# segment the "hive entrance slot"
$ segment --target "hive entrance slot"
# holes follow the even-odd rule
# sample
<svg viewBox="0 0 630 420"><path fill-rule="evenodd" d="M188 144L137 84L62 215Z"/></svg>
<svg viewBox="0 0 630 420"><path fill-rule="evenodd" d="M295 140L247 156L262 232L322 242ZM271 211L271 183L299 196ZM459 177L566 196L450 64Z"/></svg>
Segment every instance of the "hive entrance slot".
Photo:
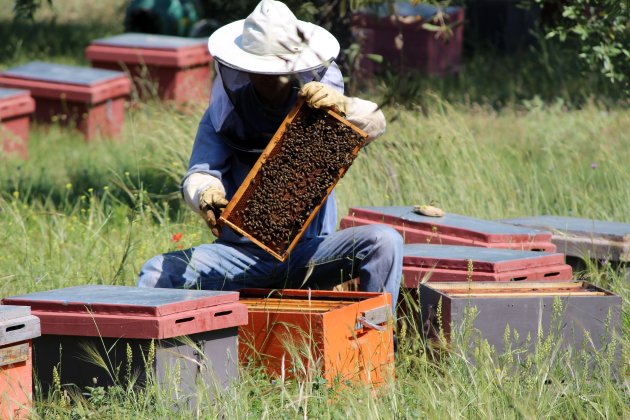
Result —
<svg viewBox="0 0 630 420"><path fill-rule="evenodd" d="M182 318L175 321L176 324L189 322L194 320L196 318L192 317L185 317L187 318Z"/></svg>
<svg viewBox="0 0 630 420"><path fill-rule="evenodd" d="M25 327L25 324L18 324L6 328L6 332L16 331L17 330L21 329Z"/></svg>

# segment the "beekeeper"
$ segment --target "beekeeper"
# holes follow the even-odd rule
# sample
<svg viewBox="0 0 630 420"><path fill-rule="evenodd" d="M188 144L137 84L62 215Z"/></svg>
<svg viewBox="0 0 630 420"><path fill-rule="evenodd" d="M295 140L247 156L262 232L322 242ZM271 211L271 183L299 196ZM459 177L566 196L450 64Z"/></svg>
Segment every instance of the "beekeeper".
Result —
<svg viewBox="0 0 630 420"><path fill-rule="evenodd" d="M182 183L182 193L187 204L204 218L212 232L218 238L215 242L157 256L145 263L139 276L138 287L195 288L215 290L235 290L247 287L280 288L330 288L349 279L359 277L361 291L390 292L395 302L398 294L402 269L402 238L394 229L383 225L360 226L336 232L337 214L334 192L330 194L285 263L280 262L261 248L226 227L220 230L217 224L217 217L241 184L298 97L302 95L311 107L334 109L346 115L347 119L368 133L370 141L384 132L386 123L383 114L373 102L343 96L343 78L334 61L341 48L334 36L322 27L298 20L285 4L271 0L262 0L247 18L221 27L209 37L208 48L215 61L217 75L214 84L211 102L199 125L187 172Z"/></svg>

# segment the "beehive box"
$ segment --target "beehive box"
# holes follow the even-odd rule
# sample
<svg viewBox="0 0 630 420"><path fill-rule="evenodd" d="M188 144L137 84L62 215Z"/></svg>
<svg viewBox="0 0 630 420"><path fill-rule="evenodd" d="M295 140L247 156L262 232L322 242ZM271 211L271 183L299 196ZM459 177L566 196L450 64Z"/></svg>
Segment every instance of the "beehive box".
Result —
<svg viewBox="0 0 630 420"><path fill-rule="evenodd" d="M3 153L9 155L15 155L25 159L28 157L28 142L30 119L30 114L32 114L35 108L35 104L28 91L17 89L10 89L0 88L0 143Z"/></svg>
<svg viewBox="0 0 630 420"><path fill-rule="evenodd" d="M32 339L40 335L40 323L38 318L31 315L29 307L4 305L0 307L0 418L4 419L15 418L26 418L30 407L32 396Z"/></svg>
<svg viewBox="0 0 630 420"><path fill-rule="evenodd" d="M161 35L134 33L126 33L93 41L85 50L85 56L95 68L128 71L136 89L141 97L149 97L155 93L163 100L172 100L178 103L199 101L204 102L209 101L212 79L212 73L210 64L212 60L207 48L207 38L198 39Z"/></svg>
<svg viewBox="0 0 630 420"><path fill-rule="evenodd" d="M124 124L125 99L130 95L130 82L125 73L107 70L39 62L35 61L0 73L0 86L30 90L36 103L35 118L44 123L56 122L78 128L88 141L99 135L107 137L115 137L119 135Z"/></svg>
<svg viewBox="0 0 630 420"><path fill-rule="evenodd" d="M238 233L246 237L281 261L286 259L338 181L343 176L365 142L368 135L334 112L309 108L301 98L281 125L220 217L219 223L228 226Z"/></svg>
<svg viewBox="0 0 630 420"><path fill-rule="evenodd" d="M547 230L552 233L552 241L560 251L571 257L568 261L577 269L584 269L583 261L588 259L599 260L605 260L620 264L626 264L628 276L630 280L630 239L630 224L581 218L544 215L542 216L500 220L501 222L524 227Z"/></svg>
<svg viewBox="0 0 630 420"><path fill-rule="evenodd" d="M572 267L564 262L564 254L515 250L446 245L414 244L406 244L403 249L403 265L404 285L408 288L417 288L420 283L425 280L430 282L483 281L539 281L572 280Z"/></svg>
<svg viewBox="0 0 630 420"><path fill-rule="evenodd" d="M529 335L531 339L528 350L532 351L539 336L539 325L544 338L548 335L551 329L559 333L554 343L580 350L599 351L605 349L610 343L611 337L621 334L620 314L621 310L621 297L586 282L461 283L421 283L420 292L421 317L419 329L430 337L435 339L441 324L445 338L451 339L453 332L461 328L466 318L471 316L469 308L477 308L472 324L473 334L487 340L500 356L505 349L506 326L510 328L512 349L523 348ZM518 332L518 341L514 340L514 330Z"/></svg>
<svg viewBox="0 0 630 420"><path fill-rule="evenodd" d="M504 223L490 221L449 213L442 217L430 217L414 213L413 206L393 206L389 207L358 207L350 208L347 216L343 217L340 223L341 228L377 223L390 225L402 235L406 243L425 243L445 245L455 245L551 252L556 252L556 247L551 241L551 233L535 229L508 225Z"/></svg>
<svg viewBox="0 0 630 420"><path fill-rule="evenodd" d="M445 23L449 26L451 32L437 33L423 28L423 24L430 23L437 10L429 5L417 5L413 7L405 3L397 2L395 14L384 13L358 12L352 15L352 25L356 32L362 32L363 37L359 38L362 52L368 54L376 54L383 57L383 63L406 69L413 69L426 74L437 75L445 75L458 71L461 66L463 46L464 7L448 7L444 12ZM364 58L360 65L383 71L386 67ZM386 8L384 4L380 8Z"/></svg>
<svg viewBox="0 0 630 420"><path fill-rule="evenodd" d="M240 330L241 345L239 349L241 363L254 363L264 366L271 376L303 378L313 373L321 375L330 384L337 380L378 384L390 378L393 373L393 336L391 298L389 294L358 292L291 290L276 291L257 289L241 290L241 302L248 306L249 323Z"/></svg>
<svg viewBox="0 0 630 420"><path fill-rule="evenodd" d="M86 386L110 386L116 383L126 384L128 372L139 375L137 385L142 386L147 381L147 369L160 387L176 387L182 399L192 398L197 390L197 381L204 381L209 387L222 386L239 377L236 363L238 326L247 323L247 308L238 301L238 293L234 292L137 288L121 286L92 286L88 285L53 290L6 298L5 303L31 306L33 313L41 319L42 336L34 341L34 365L45 394L53 387L53 369L57 368L61 382L82 389ZM90 356L90 350L107 361L109 368L105 369L94 362L94 356ZM153 361L149 357L152 345L155 351Z"/></svg>

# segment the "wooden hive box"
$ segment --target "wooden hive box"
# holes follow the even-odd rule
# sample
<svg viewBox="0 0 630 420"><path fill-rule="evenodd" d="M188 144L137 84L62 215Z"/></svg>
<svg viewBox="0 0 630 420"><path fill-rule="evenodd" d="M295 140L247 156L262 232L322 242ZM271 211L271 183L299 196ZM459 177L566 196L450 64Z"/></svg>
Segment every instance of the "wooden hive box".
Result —
<svg viewBox="0 0 630 420"><path fill-rule="evenodd" d="M34 341L34 365L44 393L48 393L53 385L53 369L57 367L61 383L82 389L86 386L111 386L117 384L126 384L127 371L139 375L137 385L144 386L148 368L160 387L176 386L182 399L193 399L197 389L197 381L203 381L209 386L223 386L239 377L237 367L238 327L247 322L247 308L238 301L238 292L229 292L86 285L52 290L5 298L4 303L31 306L33 313L41 319L42 336ZM110 366L106 369L94 363L89 349L103 358ZM154 359L146 362L153 345ZM130 361L127 355L129 350L133 354Z"/></svg>
<svg viewBox="0 0 630 420"><path fill-rule="evenodd" d="M415 244L405 244L403 250L403 263L404 285L408 288L416 288L426 278L428 282L483 281L539 281L572 280L572 267L564 262L565 256L560 253L547 253L543 252L447 245Z"/></svg>
<svg viewBox="0 0 630 420"><path fill-rule="evenodd" d="M527 351L533 351L538 338L539 324L545 337L549 334L550 328L560 327L560 335L557 339L562 346L569 346L577 350L584 349L597 352L604 350L611 343L611 337L616 336L618 343L621 332L621 297L586 282L486 283L426 283L419 286L421 314L419 329L432 338L436 338L441 324L445 338L450 339L453 333L463 325L469 308L477 308L472 326L475 332L495 348L497 355L501 355L505 349L505 333L508 325L512 334L510 342L513 349L524 347L528 336L532 337ZM556 298L562 307L558 309L556 324L551 325ZM518 331L519 341L514 341L513 330Z"/></svg>
<svg viewBox="0 0 630 420"><path fill-rule="evenodd" d="M449 213L442 217L430 217L414 213L413 206L391 206L389 207L358 207L350 208L347 216L343 217L340 223L341 228L379 223L389 225L401 233L406 243L424 243L447 245L457 245L537 251L556 252L556 247L551 241L551 233L531 228L512 226L497 222L478 219L471 217Z"/></svg>
<svg viewBox="0 0 630 420"><path fill-rule="evenodd" d="M366 141L368 135L334 112L314 109L307 106L303 99L299 100L287 116L221 215L219 222L246 237L281 261L286 259L338 181L343 176ZM343 136L343 144L339 136Z"/></svg>
<svg viewBox="0 0 630 420"><path fill-rule="evenodd" d="M156 93L161 100L172 100L178 103L193 102L205 102L209 100L212 82L211 57L207 48L207 38L199 39L162 35L135 33L126 33L93 41L85 50L85 56L95 68L128 71L136 89L141 97L148 97Z"/></svg>
<svg viewBox="0 0 630 420"><path fill-rule="evenodd" d="M18 67L12 68L0 73L0 86L30 90L36 103L35 116L37 121L47 123L56 122L78 128L89 141L99 135L112 138L119 136L124 124L125 102L130 93L130 80L123 72L34 61Z"/></svg>
<svg viewBox="0 0 630 420"><path fill-rule="evenodd" d="M339 381L361 382L377 385L390 378L393 373L393 336L391 296L387 294L356 292L299 290L288 290L275 291L260 289L241 290L241 302L248 306L249 323L240 330L241 345L239 349L240 361L245 364L252 363L264 366L270 375L280 377L294 377L303 378L313 373L320 374L330 384Z"/></svg>
<svg viewBox="0 0 630 420"><path fill-rule="evenodd" d="M32 339L40 336L40 322L36 316L31 315L30 308L21 306L0 305L0 419L27 418L32 398Z"/></svg>
<svg viewBox="0 0 630 420"><path fill-rule="evenodd" d="M605 260L618 264L626 264L627 277L630 281L630 224L626 223L596 220L580 218L544 215L531 217L500 220L502 222L513 225L531 228L549 230L552 234L552 241L559 251L567 255L569 263L579 270L584 269L584 259Z"/></svg>
<svg viewBox="0 0 630 420"><path fill-rule="evenodd" d="M13 154L24 159L28 158L28 139L29 133L30 117L35 108L35 103L31 97L29 91L17 89L10 89L0 88L0 148L4 154Z"/></svg>

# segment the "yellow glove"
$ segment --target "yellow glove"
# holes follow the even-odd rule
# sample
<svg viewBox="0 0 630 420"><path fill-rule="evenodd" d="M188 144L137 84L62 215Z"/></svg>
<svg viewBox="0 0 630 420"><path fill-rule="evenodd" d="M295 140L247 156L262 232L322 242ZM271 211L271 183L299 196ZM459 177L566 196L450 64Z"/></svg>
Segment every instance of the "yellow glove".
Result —
<svg viewBox="0 0 630 420"><path fill-rule="evenodd" d="M337 91L335 89L320 82L311 81L305 84L298 93L299 95L304 97L308 105L313 108L329 108L338 113L346 114L347 110L347 101L345 96Z"/></svg>
<svg viewBox="0 0 630 420"><path fill-rule="evenodd" d="M217 221L225 207L227 206L228 202L223 191L215 187L210 187L203 192L200 198L200 208L202 212L202 216L213 233L216 237L219 237L220 231Z"/></svg>

